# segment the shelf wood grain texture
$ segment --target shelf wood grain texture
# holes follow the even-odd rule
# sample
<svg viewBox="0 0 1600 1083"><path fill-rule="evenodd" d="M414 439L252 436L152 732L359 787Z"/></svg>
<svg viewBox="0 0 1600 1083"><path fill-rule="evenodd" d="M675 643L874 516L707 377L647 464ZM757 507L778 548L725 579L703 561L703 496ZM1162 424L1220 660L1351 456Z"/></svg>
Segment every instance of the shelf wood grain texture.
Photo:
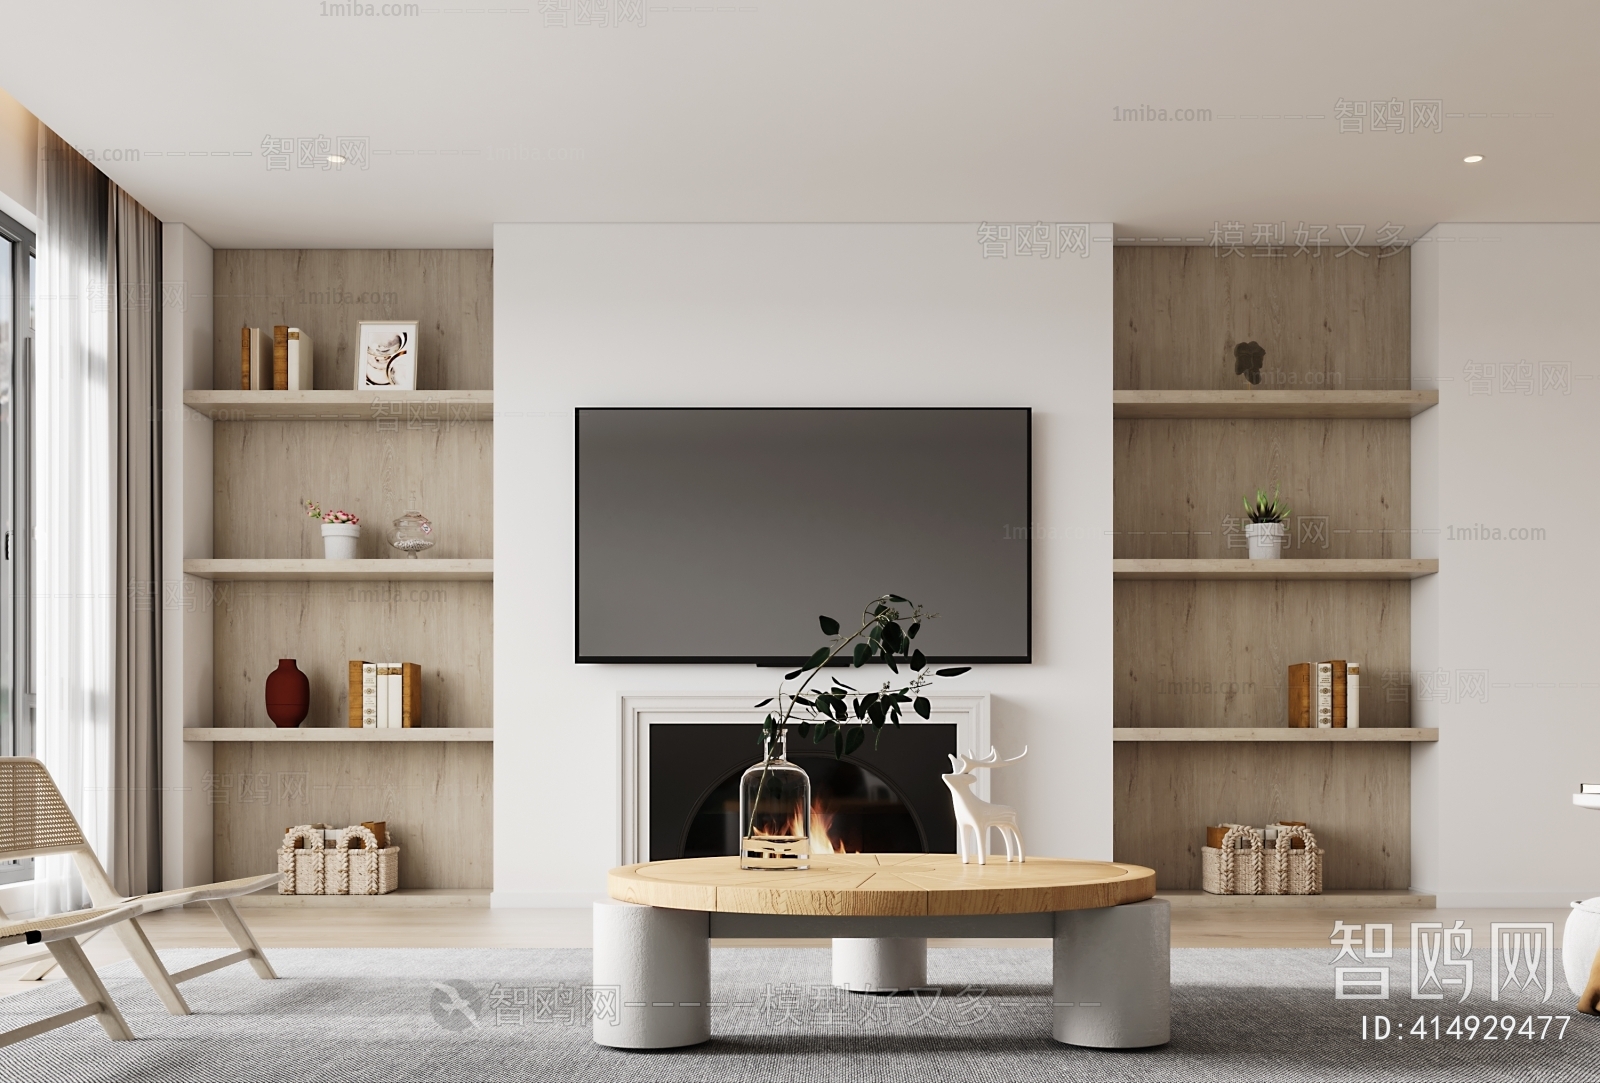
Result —
<svg viewBox="0 0 1600 1083"><path fill-rule="evenodd" d="M305 819L345 823L386 818L405 851L400 880L404 889L487 889L492 885L493 724L493 255L488 250L218 250L213 257L213 392L192 392L187 401L220 422L212 427L212 536L206 562L190 566L213 579L204 592L213 631L210 702L198 717L232 723L250 738L211 741L213 773L236 787L212 806L215 872L220 878L271 869L282 828ZM347 728L348 659L407 659L424 665L423 727L380 737ZM315 340L313 392L238 392L238 328L282 324L301 327ZM420 349L417 387L430 390L382 394L353 391L357 320L417 319ZM311 714L295 737L266 737L263 682L280 657L295 657L311 682ZM363 526L356 560L336 569L324 560L320 531L299 506L304 497L358 514ZM434 521L436 545L420 560L395 559L387 542L390 521L414 509ZM242 779L266 778L271 804L237 789Z"/></svg>
<svg viewBox="0 0 1600 1083"><path fill-rule="evenodd" d="M1440 736L1437 728L1388 727L1382 728L1321 728L1153 727L1115 727L1112 731L1114 742L1261 743L1418 743L1437 742Z"/></svg>
<svg viewBox="0 0 1600 1083"><path fill-rule="evenodd" d="M424 389L493 389L493 253L489 250L408 249L268 249L264 250L216 250L213 256L213 389L228 390L239 388L239 327L284 324L307 330L314 342L314 389L345 390L354 388L357 321L418 319L419 359L417 386Z"/></svg>
<svg viewBox="0 0 1600 1083"><path fill-rule="evenodd" d="M1410 389L1410 249L1381 254L1375 247L1336 260L1330 252L1277 255L1247 247L1240 256L1210 246L1117 247L1113 252L1114 330L1114 388L1119 390L1308 391L1402 391ZM1234 344L1254 340L1266 349L1259 386L1235 373Z"/></svg>
<svg viewBox="0 0 1600 1083"><path fill-rule="evenodd" d="M1410 847L1411 743L1343 741L1277 742L1114 742L1113 859L1154 867L1162 890L1201 888L1201 854L1207 825L1230 823L1264 824L1280 820L1305 820L1325 852L1325 889L1332 890L1407 889L1411 884Z"/></svg>
<svg viewBox="0 0 1600 1083"><path fill-rule="evenodd" d="M184 574L215 581L291 581L314 582L365 581L462 581L492 582L493 578L493 559L439 559L423 557L418 559L375 559L329 560L316 558L300 559L192 559L184 561Z"/></svg>
<svg viewBox="0 0 1600 1083"><path fill-rule="evenodd" d="M1438 404L1437 390L1369 391L1258 391L1250 390L1194 391L1113 391L1113 418L1124 419L1408 419Z"/></svg>
<svg viewBox="0 0 1600 1083"><path fill-rule="evenodd" d="M276 391L192 390L183 392L184 405L217 422L265 421L342 420L368 423L366 431L383 432L389 427L434 426L466 422L491 422L494 418L494 392L486 390L418 391L377 392L348 390Z"/></svg>
<svg viewBox="0 0 1600 1083"><path fill-rule="evenodd" d="M1154 247L1114 250L1114 858L1155 868L1162 891L1197 889L1206 824L1307 820L1325 850L1328 891L1402 891L1410 886L1410 745L1430 738L1431 731L1411 729L1410 695L1395 676L1410 672L1410 579L1437 572L1437 562L1411 559L1411 418L1437 401L1436 394L1410 387L1410 252L1343 257L1258 253L1225 257L1204 248ZM1291 732L1286 726L1286 666L1331 657L1362 661L1361 730ZM1289 559L1262 563L1242 559L1241 495L1279 487L1292 512ZM1233 346L1248 340L1266 348L1261 384L1252 387L1234 369Z"/></svg>
<svg viewBox="0 0 1600 1083"><path fill-rule="evenodd" d="M248 727L190 727L183 730L183 740L190 742L212 743L233 742L280 743L315 743L342 742L346 743L429 742L492 742L495 737L493 727L421 727L394 729L383 728L321 727L280 729L275 727L252 726Z"/></svg>
<svg viewBox="0 0 1600 1083"><path fill-rule="evenodd" d="M351 824L369 820L386 820L402 850L400 888L490 889L493 882L493 743L473 741L430 742L386 741L359 748L350 743L229 741L212 744L213 776L227 787L222 794L214 794L213 872L218 881L276 869L276 850L285 829L297 823Z"/></svg>
<svg viewBox="0 0 1600 1083"><path fill-rule="evenodd" d="M1150 559L1118 558L1113 560L1113 579L1128 581L1386 581L1410 580L1438 573L1438 559L1305 559L1249 560L1235 557L1218 559Z"/></svg>

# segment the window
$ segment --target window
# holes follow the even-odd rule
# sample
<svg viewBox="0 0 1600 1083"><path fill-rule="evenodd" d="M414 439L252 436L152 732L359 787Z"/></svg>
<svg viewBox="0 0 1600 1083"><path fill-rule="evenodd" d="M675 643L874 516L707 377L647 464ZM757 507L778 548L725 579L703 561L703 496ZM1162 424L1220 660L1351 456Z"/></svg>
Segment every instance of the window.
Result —
<svg viewBox="0 0 1600 1083"><path fill-rule="evenodd" d="M31 755L34 751L34 702L31 660L31 468L31 369L33 356L35 235L10 218L0 213L0 755ZM0 884L31 880L32 860L0 863Z"/></svg>

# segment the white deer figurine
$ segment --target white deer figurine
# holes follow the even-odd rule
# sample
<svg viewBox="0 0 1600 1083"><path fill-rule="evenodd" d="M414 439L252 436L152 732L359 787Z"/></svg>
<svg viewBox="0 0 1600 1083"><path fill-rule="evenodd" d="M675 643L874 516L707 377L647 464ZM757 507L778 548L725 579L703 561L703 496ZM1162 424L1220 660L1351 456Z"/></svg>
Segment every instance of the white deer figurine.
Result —
<svg viewBox="0 0 1600 1083"><path fill-rule="evenodd" d="M1015 856L1019 864L1025 860L1022 839L1018 830L1016 811L1010 807L983 801L971 791L977 780L974 771L981 768L998 768L1018 761L1026 755L1027 747L1016 757L1000 761L993 746L983 758L974 757L970 751L964 756L949 755L954 773L940 776L952 794L958 833L958 849L963 863L969 863L968 829L975 835L978 864L985 865L990 827L998 829L1005 847L1007 863Z"/></svg>

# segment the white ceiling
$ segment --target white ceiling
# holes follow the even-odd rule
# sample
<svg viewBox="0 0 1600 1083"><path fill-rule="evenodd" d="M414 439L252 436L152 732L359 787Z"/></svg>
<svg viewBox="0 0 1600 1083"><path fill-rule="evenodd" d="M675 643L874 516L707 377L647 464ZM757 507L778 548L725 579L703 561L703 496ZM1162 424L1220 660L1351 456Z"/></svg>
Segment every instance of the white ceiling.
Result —
<svg viewBox="0 0 1600 1083"><path fill-rule="evenodd" d="M1337 227L1399 225L1413 238L1438 221L1600 221L1600 82L1595 73L1600 7L1592 2L1121 2L1090 5L1052 0L497 0L509 8L464 8L485 0L419 0L416 16L322 16L323 0L2 2L0 20L7 39L0 84L165 220L187 222L217 247L489 246L495 221L1114 221L1118 237L1209 238L1217 224L1237 220L1249 241L1257 223ZM367 139L369 168L269 170L261 146L266 136ZM1336 102L1385 100L1441 102L1442 131L1340 133ZM1113 109L1135 105L1212 111L1209 122L1115 121ZM646 25L615 25L619 10L643 5ZM565 13L568 27L546 27L543 6ZM138 161L104 160L104 150L138 151ZM599 7L612 25L575 23Z"/></svg>

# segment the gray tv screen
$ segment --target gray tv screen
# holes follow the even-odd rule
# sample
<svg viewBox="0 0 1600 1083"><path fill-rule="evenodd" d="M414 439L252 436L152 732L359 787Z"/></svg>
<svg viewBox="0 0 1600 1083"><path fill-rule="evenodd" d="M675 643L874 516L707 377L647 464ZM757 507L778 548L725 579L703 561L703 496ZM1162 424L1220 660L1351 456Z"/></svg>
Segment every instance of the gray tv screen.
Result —
<svg viewBox="0 0 1600 1083"><path fill-rule="evenodd" d="M1031 410L1022 408L580 408L576 418L576 660L581 663L716 663L797 664L826 642L816 618L828 614L853 631L867 601L890 592L922 604L938 617L925 623L916 643L933 662L1031 662Z"/></svg>

